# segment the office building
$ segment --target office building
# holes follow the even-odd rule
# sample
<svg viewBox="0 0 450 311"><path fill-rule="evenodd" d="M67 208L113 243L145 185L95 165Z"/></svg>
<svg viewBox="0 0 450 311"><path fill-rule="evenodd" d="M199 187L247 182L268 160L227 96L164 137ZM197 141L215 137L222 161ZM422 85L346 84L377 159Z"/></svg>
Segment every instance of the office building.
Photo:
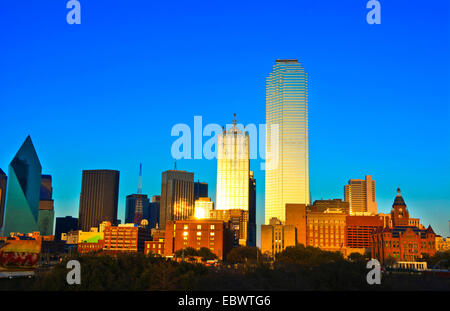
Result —
<svg viewBox="0 0 450 311"><path fill-rule="evenodd" d="M74 231L78 229L78 219L71 216L68 216L64 217L56 217L55 234L55 240L61 240L61 235L62 233L66 233L66 234L71 231Z"/></svg>
<svg viewBox="0 0 450 311"><path fill-rule="evenodd" d="M241 130L236 126L236 115L234 114L233 125L229 130L224 129L218 137L217 158L217 177L216 200L216 209L221 210L240 209L248 211L249 203L249 182L250 172L249 167L250 163L249 156L249 137L248 133Z"/></svg>
<svg viewBox="0 0 450 311"><path fill-rule="evenodd" d="M8 236L12 232L28 233L39 231L38 219L42 168L34 147L30 137L28 136L11 162L9 166L9 175L8 180L6 204L3 228L3 235Z"/></svg>
<svg viewBox="0 0 450 311"><path fill-rule="evenodd" d="M268 225L261 225L261 253L275 259L276 254L281 252L287 247L296 245L296 229L294 225L284 225L281 221L276 218L272 218Z"/></svg>
<svg viewBox="0 0 450 311"><path fill-rule="evenodd" d="M350 215L373 215L377 214L377 205L375 197L375 181L373 180L371 175L366 175L365 180L357 179L350 179L348 183L344 188L345 201L349 203Z"/></svg>
<svg viewBox="0 0 450 311"><path fill-rule="evenodd" d="M346 214L350 214L349 202L342 201L341 199L332 199L330 200L315 200L312 206L310 206L310 210L314 212L324 212L328 210L331 211L340 211Z"/></svg>
<svg viewBox="0 0 450 311"><path fill-rule="evenodd" d="M212 202L210 198L204 197L199 197L199 198L195 200L195 206L194 217L197 219L204 219L209 218L211 217L211 213L214 209L214 202Z"/></svg>
<svg viewBox="0 0 450 311"><path fill-rule="evenodd" d="M38 218L38 227L39 225L41 235L50 236L48 235L53 235L54 217L54 201L52 195L53 191L52 184L52 179L51 175L42 175L41 178L40 196Z"/></svg>
<svg viewBox="0 0 450 311"><path fill-rule="evenodd" d="M3 224L4 213L6 198L7 178L7 177L3 170L1 168L0 170L0 229L2 228Z"/></svg>
<svg viewBox="0 0 450 311"><path fill-rule="evenodd" d="M229 229L228 224L220 220L204 219L200 220L194 219L189 220L181 220L169 222L167 224L165 234L165 239L164 254L168 256L172 255L179 250L189 247L199 250L200 248L205 247L211 250L221 260L225 258L232 246L232 234Z"/></svg>
<svg viewBox="0 0 450 311"><path fill-rule="evenodd" d="M347 253L357 252L363 254L370 252L371 244L371 236L374 231L384 228L386 222L383 216L378 215L370 216L354 216L346 215L346 227L347 245L348 249Z"/></svg>
<svg viewBox="0 0 450 311"><path fill-rule="evenodd" d="M248 232L249 216L249 212L241 209L217 210L212 210L210 219L220 220L230 224L229 228L234 236L232 243L233 247L242 246L248 246Z"/></svg>
<svg viewBox="0 0 450 311"><path fill-rule="evenodd" d="M149 203L149 228L156 228L160 226L160 202L161 198L160 195L154 195L152 198L152 202Z"/></svg>
<svg viewBox="0 0 450 311"><path fill-rule="evenodd" d="M249 187L249 213L248 228L248 232L247 245L252 247L256 247L256 180L253 176L253 172L251 171L250 170Z"/></svg>
<svg viewBox="0 0 450 311"><path fill-rule="evenodd" d="M145 246L145 242L151 240L151 235L149 229L137 225L133 223L129 224L125 224L116 226L107 226L104 230L104 246L103 250L111 252L144 252Z"/></svg>
<svg viewBox="0 0 450 311"><path fill-rule="evenodd" d="M187 219L194 215L194 174L189 172L177 170L169 170L162 173L161 190L160 213L160 228L164 229L167 221L180 220Z"/></svg>
<svg viewBox="0 0 450 311"><path fill-rule="evenodd" d="M82 187L80 196L79 217L79 228L84 231L88 231L92 227L98 227L101 222L105 221L109 221L113 224L117 223L118 194L119 188L119 171L111 170L84 170L82 174Z"/></svg>
<svg viewBox="0 0 450 311"><path fill-rule="evenodd" d="M339 251L345 255L347 242L346 231L346 214L340 211L330 211L326 212L307 212L307 226L306 235L307 245L317 247L327 251Z"/></svg>
<svg viewBox="0 0 450 311"><path fill-rule="evenodd" d="M146 219L148 222L150 219L150 202L147 195L143 194L131 194L126 197L125 221L125 223L135 223L135 212L138 201L139 199L142 205L142 219Z"/></svg>
<svg viewBox="0 0 450 311"><path fill-rule="evenodd" d="M160 239L158 240L146 241L145 244L145 248L144 253L147 255L151 253L156 254L163 256L164 254L164 247L165 243L164 239Z"/></svg>
<svg viewBox="0 0 450 311"><path fill-rule="evenodd" d="M194 183L194 200L196 200L203 197L208 197L208 183L198 181Z"/></svg>
<svg viewBox="0 0 450 311"><path fill-rule="evenodd" d="M283 59L276 62L266 81L266 145L265 190L265 224L269 223L270 219L276 218L283 222L285 221L285 204L309 204L309 175L308 152L308 76L301 64L296 59Z"/></svg>

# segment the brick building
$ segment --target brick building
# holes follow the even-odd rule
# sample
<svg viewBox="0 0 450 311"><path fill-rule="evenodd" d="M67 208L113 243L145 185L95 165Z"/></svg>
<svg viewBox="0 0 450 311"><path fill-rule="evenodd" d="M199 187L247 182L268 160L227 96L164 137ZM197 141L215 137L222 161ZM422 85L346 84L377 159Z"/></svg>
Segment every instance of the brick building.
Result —
<svg viewBox="0 0 450 311"><path fill-rule="evenodd" d="M145 242L151 240L150 230L146 228L138 226L134 224L122 224L124 225L112 226L107 226L104 230L104 250L109 251L122 251L139 252L143 252L145 247Z"/></svg>
<svg viewBox="0 0 450 311"><path fill-rule="evenodd" d="M423 257L424 253L432 257L436 251L436 235L430 225L426 230L420 227L410 225L409 218L409 212L399 189L398 189L391 213L392 228L387 227L376 231L372 235L372 257L377 259L383 263L390 257L400 261L414 262Z"/></svg>
<svg viewBox="0 0 450 311"><path fill-rule="evenodd" d="M371 250L371 236L374 231L384 228L385 222L385 217L376 215L378 216L346 216L346 226L347 244L346 244L348 248L347 253L358 252L363 254Z"/></svg>
<svg viewBox="0 0 450 311"><path fill-rule="evenodd" d="M211 252L215 253L219 259L224 259L231 248L233 237L230 228L230 224L221 220L205 219L192 219L186 220L168 221L166 225L165 234L164 254L167 256L173 255L176 251L189 247L199 250L200 248L205 247L211 250Z"/></svg>

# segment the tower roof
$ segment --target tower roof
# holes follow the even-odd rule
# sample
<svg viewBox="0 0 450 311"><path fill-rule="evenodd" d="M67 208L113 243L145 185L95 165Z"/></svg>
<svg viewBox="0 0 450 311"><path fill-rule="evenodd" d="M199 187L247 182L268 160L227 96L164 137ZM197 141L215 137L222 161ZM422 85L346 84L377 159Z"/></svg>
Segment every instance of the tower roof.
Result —
<svg viewBox="0 0 450 311"><path fill-rule="evenodd" d="M399 205L406 206L406 205L403 198L401 194L401 191L399 187L397 190L397 194L394 201L393 206Z"/></svg>

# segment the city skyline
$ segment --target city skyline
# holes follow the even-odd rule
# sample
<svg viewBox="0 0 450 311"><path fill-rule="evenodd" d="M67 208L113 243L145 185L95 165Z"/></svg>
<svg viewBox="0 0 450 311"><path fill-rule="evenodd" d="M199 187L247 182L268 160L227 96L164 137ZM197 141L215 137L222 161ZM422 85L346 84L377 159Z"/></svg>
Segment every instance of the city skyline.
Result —
<svg viewBox="0 0 450 311"><path fill-rule="evenodd" d="M31 134L43 167L43 174L52 174L56 216L77 215L81 185L81 171L88 169L115 169L121 172L118 216L123 220L126 196L135 192L137 182L136 165L142 161L144 168L143 192L150 196L160 193L160 172L174 167L169 148L174 139L169 133L173 124L190 122L194 115L202 115L206 123L227 124L232 113L237 113L242 124L264 123L264 81L276 58L298 58L310 75L310 186L313 200L343 198L343 187L348 180L370 174L378 184L376 194L379 212L389 212L393 193L399 186L407 198L408 205L425 224L431 224L438 234L448 236L449 182L446 176L449 171L448 90L449 46L447 25L443 17L450 4L443 2L419 5L418 11L398 3L383 7L383 23L372 28L366 24L363 5L328 3L290 4L290 12L263 5L253 12L254 7L241 7L240 14L227 9L221 13L215 11L207 18L168 26L174 20L165 9L157 5L148 9L151 18L134 12L134 22L122 15L113 23L106 20L103 4L86 3L83 7L88 13L75 31L56 18L59 9L48 3L32 3L27 11L20 4L8 5L0 24L3 29L14 29L13 33L5 33L5 49L0 52L3 60L0 81L5 86L0 96L4 115L9 116L0 125L1 152L0 167L5 171L26 135ZM199 160L179 160L178 168L195 173L195 178L210 184L210 198L215 198L215 161ZM257 224L264 223L264 173L258 169L254 169L257 181ZM174 15L180 17L203 8L182 5ZM123 3L109 9L113 15L130 11ZM33 11L40 12L43 24L33 26ZM97 41L104 46L94 53L88 47ZM156 121L136 122L136 116L148 116ZM212 25L205 30L194 35L199 25ZM28 43L18 43L15 38L19 37L32 39ZM51 38L61 38L56 45L47 39L48 31ZM251 168L258 168L259 160L251 160ZM274 18L270 28L264 21ZM33 47L33 56L24 53ZM183 36L193 41L187 44Z"/></svg>

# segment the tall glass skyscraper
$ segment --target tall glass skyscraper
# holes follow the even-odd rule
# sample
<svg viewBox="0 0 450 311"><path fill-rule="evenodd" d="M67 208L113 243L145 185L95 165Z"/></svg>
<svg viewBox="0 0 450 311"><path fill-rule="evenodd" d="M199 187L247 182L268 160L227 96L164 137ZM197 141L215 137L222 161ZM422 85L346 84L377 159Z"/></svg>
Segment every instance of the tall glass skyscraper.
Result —
<svg viewBox="0 0 450 311"><path fill-rule="evenodd" d="M8 236L11 232L30 233L35 231L39 231L38 221L38 217L41 182L41 174L42 168L34 147L30 137L28 136L15 156L9 166L9 174L7 190L6 207L3 228L3 236Z"/></svg>
<svg viewBox="0 0 450 311"><path fill-rule="evenodd" d="M217 178L216 201L216 210L240 209L246 211L249 209L249 179L250 175L249 166L249 134L240 130L236 125L235 119L231 128L222 132L218 137L217 162Z"/></svg>
<svg viewBox="0 0 450 311"><path fill-rule="evenodd" d="M270 219L274 217L285 222L285 207L286 203L299 204L308 204L309 200L308 128L308 76L301 64L295 59L276 60L272 71L267 78L266 85L266 123L267 127L266 138L266 159L265 184L265 223L269 224Z"/></svg>

